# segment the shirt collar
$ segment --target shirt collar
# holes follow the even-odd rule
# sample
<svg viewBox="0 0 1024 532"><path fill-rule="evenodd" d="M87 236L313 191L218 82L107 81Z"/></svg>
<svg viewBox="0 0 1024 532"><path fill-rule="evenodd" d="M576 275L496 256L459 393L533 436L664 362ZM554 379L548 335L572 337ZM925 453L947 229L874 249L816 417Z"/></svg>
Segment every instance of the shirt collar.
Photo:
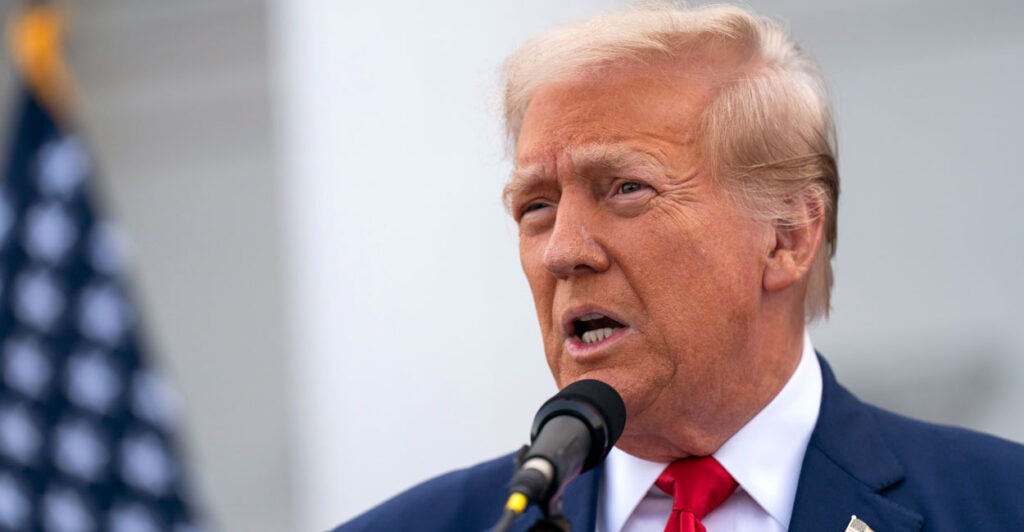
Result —
<svg viewBox="0 0 1024 532"><path fill-rule="evenodd" d="M819 413L822 385L820 367L809 336L805 330L801 358L792 376L772 401L727 441L713 455L757 504L784 528L788 529L804 454ZM619 531L652 486L667 464L642 460L613 447L606 460L601 494L602 530Z"/></svg>

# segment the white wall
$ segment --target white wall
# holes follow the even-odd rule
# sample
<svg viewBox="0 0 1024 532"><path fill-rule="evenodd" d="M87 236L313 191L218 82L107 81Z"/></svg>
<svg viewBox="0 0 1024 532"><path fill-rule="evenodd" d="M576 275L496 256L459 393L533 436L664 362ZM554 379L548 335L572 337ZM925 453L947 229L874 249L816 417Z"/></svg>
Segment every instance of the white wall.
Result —
<svg viewBox="0 0 1024 532"><path fill-rule="evenodd" d="M277 4L282 171L287 214L291 337L296 398L295 434L297 458L295 500L299 502L300 529L311 530L337 523L392 493L438 472L506 452L523 441L537 403L556 390L542 360L531 300L518 269L514 228L504 213L498 196L509 168L503 161L501 137L489 97L500 61L521 39L554 22L576 18L594 9L594 2L537 2L516 3L448 2L383 4L292 1Z"/></svg>

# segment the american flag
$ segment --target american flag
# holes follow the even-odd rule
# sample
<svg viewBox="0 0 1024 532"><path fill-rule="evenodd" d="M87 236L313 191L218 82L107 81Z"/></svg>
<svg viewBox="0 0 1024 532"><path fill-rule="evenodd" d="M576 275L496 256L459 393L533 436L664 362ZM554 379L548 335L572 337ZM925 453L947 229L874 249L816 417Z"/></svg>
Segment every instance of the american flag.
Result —
<svg viewBox="0 0 1024 532"><path fill-rule="evenodd" d="M80 139L59 127L29 89L20 91L11 144L0 184L0 530L74 532L94 531L135 532L200 530L188 501L183 465L178 459L172 434L176 420L164 380L144 362L138 312L127 296L121 242L114 226L97 209L93 165Z"/></svg>

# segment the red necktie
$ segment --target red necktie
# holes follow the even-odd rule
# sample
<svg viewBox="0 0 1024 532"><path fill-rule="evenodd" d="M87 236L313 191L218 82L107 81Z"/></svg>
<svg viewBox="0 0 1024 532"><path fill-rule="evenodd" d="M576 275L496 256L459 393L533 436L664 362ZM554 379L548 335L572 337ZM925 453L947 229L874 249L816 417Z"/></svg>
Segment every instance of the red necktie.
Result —
<svg viewBox="0 0 1024 532"><path fill-rule="evenodd" d="M701 521L704 517L731 495L738 485L728 472L711 456L684 459L671 463L660 476L656 482L658 488L673 496L673 510L664 532L707 532Z"/></svg>

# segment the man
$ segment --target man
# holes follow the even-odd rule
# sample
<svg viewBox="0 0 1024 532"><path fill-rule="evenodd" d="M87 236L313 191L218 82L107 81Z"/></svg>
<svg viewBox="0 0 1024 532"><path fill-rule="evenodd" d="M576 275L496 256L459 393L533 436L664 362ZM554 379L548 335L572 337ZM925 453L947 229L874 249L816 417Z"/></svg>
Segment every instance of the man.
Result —
<svg viewBox="0 0 1024 532"><path fill-rule="evenodd" d="M533 294L549 366L560 388L580 379L595 378L613 385L624 398L628 416L623 435L603 466L575 481L564 495L564 509L575 530L868 530L1007 530L1024 523L1024 447L995 438L912 421L863 404L841 388L811 345L804 324L827 313L839 187L833 128L826 87L816 66L777 25L734 7L717 6L691 10L657 7L609 15L550 31L522 47L506 64L505 118L516 166L505 201L519 228L521 262ZM511 455L427 482L342 526L341 530L483 530L498 520L514 465ZM709 502L699 509L685 505L693 493ZM527 530L537 512L518 519L517 530Z"/></svg>

